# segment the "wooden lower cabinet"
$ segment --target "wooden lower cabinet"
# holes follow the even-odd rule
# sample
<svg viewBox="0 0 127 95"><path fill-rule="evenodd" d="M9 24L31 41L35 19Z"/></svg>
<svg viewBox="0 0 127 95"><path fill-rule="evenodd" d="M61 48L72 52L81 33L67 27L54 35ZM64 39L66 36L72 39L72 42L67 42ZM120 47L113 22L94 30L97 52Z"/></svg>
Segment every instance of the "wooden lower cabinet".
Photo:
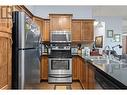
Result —
<svg viewBox="0 0 127 95"><path fill-rule="evenodd" d="M12 72L11 68L12 70L12 60L11 62L12 56L12 37L11 39L12 35L12 20L10 19L4 19L0 18L0 89L11 89L11 79L12 75L11 70ZM6 8L6 7L7 6L3 7Z"/></svg>
<svg viewBox="0 0 127 95"><path fill-rule="evenodd" d="M95 77L93 76L95 76L94 72L95 74L94 68L91 64L87 63L86 62L87 66L86 78L87 76L86 83L87 81L86 85L87 83L86 89L95 89Z"/></svg>
<svg viewBox="0 0 127 95"><path fill-rule="evenodd" d="M82 65L82 69L81 72L82 72L80 81L82 85L83 88L86 89L88 85L88 82L86 81L87 75L87 70L86 66L85 61L82 60L82 64L80 65Z"/></svg>
<svg viewBox="0 0 127 95"><path fill-rule="evenodd" d="M49 56L45 55L41 57L40 72L40 79L43 80L48 80L48 57Z"/></svg>
<svg viewBox="0 0 127 95"><path fill-rule="evenodd" d="M81 76L81 68L82 70L81 66L81 62L82 62L80 58L80 57L75 56L75 57L72 58L72 79L75 80L79 80Z"/></svg>
<svg viewBox="0 0 127 95"><path fill-rule="evenodd" d="M72 72L73 80L79 80L84 90L85 89L95 89L95 84L94 71L94 67L89 63L88 63L82 58L78 56L75 56L71 59L73 60L72 63Z"/></svg>
<svg viewBox="0 0 127 95"><path fill-rule="evenodd" d="M74 80L78 80L78 67L77 64L78 66L77 57L73 57L72 60L72 79Z"/></svg>
<svg viewBox="0 0 127 95"><path fill-rule="evenodd" d="M7 33L0 32L0 89L10 89L11 87L11 75L12 77L11 72L11 63L12 65L11 60L11 56L12 52L11 51L12 46L11 42L12 44L11 39L11 34Z"/></svg>

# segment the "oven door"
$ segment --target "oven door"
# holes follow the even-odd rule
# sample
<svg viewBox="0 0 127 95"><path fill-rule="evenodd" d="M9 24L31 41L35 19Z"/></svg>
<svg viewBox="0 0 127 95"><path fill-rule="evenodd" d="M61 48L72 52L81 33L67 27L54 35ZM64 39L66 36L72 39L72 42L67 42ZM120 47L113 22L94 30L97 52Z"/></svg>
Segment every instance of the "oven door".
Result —
<svg viewBox="0 0 127 95"><path fill-rule="evenodd" d="M70 58L49 58L49 72L47 73L52 74L72 74L72 59Z"/></svg>

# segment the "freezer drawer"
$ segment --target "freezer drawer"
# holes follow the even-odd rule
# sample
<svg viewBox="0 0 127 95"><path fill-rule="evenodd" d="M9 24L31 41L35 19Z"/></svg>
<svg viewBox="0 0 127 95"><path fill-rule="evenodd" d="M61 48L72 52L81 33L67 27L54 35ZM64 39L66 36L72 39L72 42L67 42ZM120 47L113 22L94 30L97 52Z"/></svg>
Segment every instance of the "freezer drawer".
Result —
<svg viewBox="0 0 127 95"><path fill-rule="evenodd" d="M19 50L19 85L21 88L25 88L23 87L28 83L39 83L40 81L40 66L39 55L39 51L36 49L30 49L28 50Z"/></svg>

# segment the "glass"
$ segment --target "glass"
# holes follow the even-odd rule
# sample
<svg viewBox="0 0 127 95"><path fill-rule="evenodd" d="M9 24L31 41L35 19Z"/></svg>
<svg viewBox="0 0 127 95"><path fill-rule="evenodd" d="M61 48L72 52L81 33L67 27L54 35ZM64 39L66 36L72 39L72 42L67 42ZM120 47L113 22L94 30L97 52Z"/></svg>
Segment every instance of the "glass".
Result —
<svg viewBox="0 0 127 95"><path fill-rule="evenodd" d="M52 60L51 63L51 69L54 70L69 70L69 60Z"/></svg>

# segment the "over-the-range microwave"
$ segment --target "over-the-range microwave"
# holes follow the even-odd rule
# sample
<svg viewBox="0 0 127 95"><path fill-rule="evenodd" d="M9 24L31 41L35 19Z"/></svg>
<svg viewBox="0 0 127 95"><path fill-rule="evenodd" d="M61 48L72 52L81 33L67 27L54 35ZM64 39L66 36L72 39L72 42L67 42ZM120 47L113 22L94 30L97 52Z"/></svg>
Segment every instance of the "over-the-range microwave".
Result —
<svg viewBox="0 0 127 95"><path fill-rule="evenodd" d="M50 33L50 42L55 42L53 43L61 42L59 43L64 42L68 42L66 43L71 42L71 32L67 31L53 31L51 32Z"/></svg>

